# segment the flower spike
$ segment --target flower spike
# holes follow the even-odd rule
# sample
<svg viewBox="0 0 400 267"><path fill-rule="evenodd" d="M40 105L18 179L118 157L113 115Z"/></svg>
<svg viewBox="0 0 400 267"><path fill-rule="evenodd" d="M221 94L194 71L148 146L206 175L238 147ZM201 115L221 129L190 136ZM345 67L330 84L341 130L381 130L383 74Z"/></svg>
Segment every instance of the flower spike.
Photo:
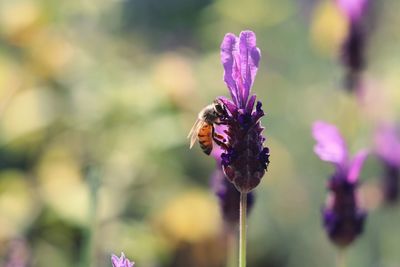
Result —
<svg viewBox="0 0 400 267"><path fill-rule="evenodd" d="M382 124L377 130L375 136L375 153L378 157L382 164L384 169L383 178L383 190L385 202L388 204L393 204L397 202L400 194L400 130L395 127L395 125L386 124Z"/></svg>
<svg viewBox="0 0 400 267"><path fill-rule="evenodd" d="M342 12L348 23L348 30L347 35L343 41L340 51L340 57L342 65L345 67L346 71L345 83L348 90L353 91L361 89L361 75L366 66L366 51L368 40L368 33L370 26L369 24L371 19L370 9L372 6L369 0L335 0L338 7Z"/></svg>
<svg viewBox="0 0 400 267"><path fill-rule="evenodd" d="M262 135L263 128L260 123L260 119L264 114L261 102L257 102L255 109L256 96L250 94L257 72L261 55L259 48L256 45L256 35L251 31L242 31L238 37L231 33L226 34L221 45L221 60L224 70L224 80L232 97L232 101L223 97L218 98L226 107L227 113L221 118L221 122L228 127L222 134L226 137L227 142L220 159L225 174L229 181L233 183L240 192L247 193L256 187L260 182L269 163L269 150L262 145L265 139Z"/></svg>
<svg viewBox="0 0 400 267"><path fill-rule="evenodd" d="M326 205L322 211L322 217L325 228L330 239L337 245L343 247L349 245L356 237L362 233L366 216L366 212L359 207L357 196L358 178L364 162L368 155L368 150L360 150L353 159L349 160L347 148L343 138L335 126L321 121L313 123L312 134L317 142L314 148L314 150L321 160L327 161L333 163L335 167L335 172L331 177L328 183L328 188L329 192Z"/></svg>

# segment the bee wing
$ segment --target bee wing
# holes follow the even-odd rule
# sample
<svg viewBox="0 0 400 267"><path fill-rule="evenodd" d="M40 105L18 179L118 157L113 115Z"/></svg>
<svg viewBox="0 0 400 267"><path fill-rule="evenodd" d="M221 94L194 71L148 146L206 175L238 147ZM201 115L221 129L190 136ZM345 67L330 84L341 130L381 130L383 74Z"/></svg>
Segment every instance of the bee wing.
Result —
<svg viewBox="0 0 400 267"><path fill-rule="evenodd" d="M203 125L204 122L201 120L199 119L198 118L192 127L187 137L188 138L190 138L190 148L192 148L198 137L198 133L200 129Z"/></svg>

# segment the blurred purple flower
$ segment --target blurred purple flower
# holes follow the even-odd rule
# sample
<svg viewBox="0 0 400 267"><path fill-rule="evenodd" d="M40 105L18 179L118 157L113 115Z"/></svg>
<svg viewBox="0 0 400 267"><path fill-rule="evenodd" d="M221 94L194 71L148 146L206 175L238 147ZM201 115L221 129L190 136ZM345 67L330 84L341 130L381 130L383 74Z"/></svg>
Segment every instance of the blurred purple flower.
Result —
<svg viewBox="0 0 400 267"><path fill-rule="evenodd" d="M265 139L262 135L263 128L260 123L260 118L264 116L261 102L257 102L255 109L256 95L249 96L258 69L259 61L261 56L260 51L256 45L256 35L251 31L242 31L238 37L231 33L226 34L221 45L221 61L224 68L224 80L229 90L232 100L222 97L217 98L225 105L227 111L225 116L220 120L228 127L224 132L226 136L227 142L224 151L221 155L221 161L224 172L229 181L233 183L240 192L248 192L255 188L259 183L265 172L269 163L269 149L263 146Z"/></svg>
<svg viewBox="0 0 400 267"><path fill-rule="evenodd" d="M339 7L342 11L350 20L357 21L361 18L365 10L367 4L367 0L336 0L336 2Z"/></svg>
<svg viewBox="0 0 400 267"><path fill-rule="evenodd" d="M395 203L399 196L400 170L400 131L392 125L385 124L380 126L377 131L375 137L375 152L379 158L382 162L384 167L384 176L383 187L385 199L387 203Z"/></svg>
<svg viewBox="0 0 400 267"><path fill-rule="evenodd" d="M17 238L12 240L11 240L9 244L8 245L8 250L6 254L6 259L3 266L6 267L25 267L30 266L31 256L31 250L27 241L23 238Z"/></svg>
<svg viewBox="0 0 400 267"><path fill-rule="evenodd" d="M218 197L223 219L227 226L231 228L236 228L239 223L239 212L240 192L236 189L234 185L226 179L224 174L219 163L211 178L212 189ZM254 193L250 191L247 195L247 215L249 214L253 206L254 202Z"/></svg>
<svg viewBox="0 0 400 267"><path fill-rule="evenodd" d="M130 262L129 259L126 258L123 252L121 252L121 257L117 257L117 256L113 254L111 257L111 259L113 267L134 267L134 262Z"/></svg>
<svg viewBox="0 0 400 267"><path fill-rule="evenodd" d="M342 45L341 52L341 58L342 64L346 67L347 71L346 83L349 90L354 90L359 88L359 81L361 73L364 69L366 64L365 53L367 35L366 26L366 21L368 5L368 0L336 0L337 5L342 11L348 21L348 33Z"/></svg>
<svg viewBox="0 0 400 267"><path fill-rule="evenodd" d="M349 159L348 150L344 140L335 126L321 121L314 123L312 130L313 136L317 143L314 148L314 150L321 160L333 163L335 167L335 172L331 177L328 183L329 194L327 203L322 212L323 218L324 226L331 240L338 246L346 246L352 242L356 237L362 233L366 216L366 212L360 208L357 199L357 190L359 173L368 154L367 150L362 150L357 153L352 160Z"/></svg>

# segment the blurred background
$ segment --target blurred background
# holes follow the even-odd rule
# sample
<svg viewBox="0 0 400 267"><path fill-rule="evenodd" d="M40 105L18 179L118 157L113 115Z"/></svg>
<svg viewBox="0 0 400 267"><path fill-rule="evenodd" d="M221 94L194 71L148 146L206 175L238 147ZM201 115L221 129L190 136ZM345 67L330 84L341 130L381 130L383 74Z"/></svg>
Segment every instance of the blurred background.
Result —
<svg viewBox="0 0 400 267"><path fill-rule="evenodd" d="M344 71L338 60L338 52L346 32L346 23L332 0L327 0L167 0L92 0L70 1L34 0L0 0L0 266L59 266L111 266L110 254L123 252L140 267L225 267L224 230L217 199L210 189L210 177L215 168L215 161L204 154L197 145L191 151L186 137L200 110L217 96L229 94L222 80L219 46L225 33L250 29L256 32L262 55L259 71L253 89L263 103L266 114L262 121L271 153L271 165L256 193L255 206L249 218L248 265L254 267L334 266L336 249L327 238L321 225L320 214L326 195L325 185L334 168L314 155L310 128L314 120L321 119L336 124L347 140L351 153L372 145L375 128L382 121L397 121L400 117L400 33L398 29L400 2L396 0L374 1L374 18L368 44L368 69L363 75L363 92L356 94L347 93L343 85ZM397 204L387 206L382 202L381 183L382 168L376 158L370 156L361 175L361 197L363 206L369 211L365 232L348 250L348 267L400 267L400 210Z"/></svg>

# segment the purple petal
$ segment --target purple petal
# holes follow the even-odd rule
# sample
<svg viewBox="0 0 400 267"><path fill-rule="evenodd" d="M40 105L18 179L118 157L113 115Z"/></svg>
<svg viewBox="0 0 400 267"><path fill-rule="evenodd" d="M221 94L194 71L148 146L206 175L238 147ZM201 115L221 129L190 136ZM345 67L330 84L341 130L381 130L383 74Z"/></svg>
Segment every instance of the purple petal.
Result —
<svg viewBox="0 0 400 267"><path fill-rule="evenodd" d="M358 20L362 15L364 13L367 2L367 0L336 0L336 2L339 7L342 11L344 13L348 16L349 19L354 20Z"/></svg>
<svg viewBox="0 0 400 267"><path fill-rule="evenodd" d="M254 123L258 122L259 119L264 116L264 111L262 109L262 104L259 100L258 102L257 100L256 109L252 114L253 119Z"/></svg>
<svg viewBox="0 0 400 267"><path fill-rule="evenodd" d="M113 253L111 259L113 267L119 266L119 258L115 255Z"/></svg>
<svg viewBox="0 0 400 267"><path fill-rule="evenodd" d="M356 183L358 179L360 172L364 162L367 157L369 153L367 150L360 150L355 156L351 162L349 167L347 180L352 183Z"/></svg>
<svg viewBox="0 0 400 267"><path fill-rule="evenodd" d="M237 86L236 81L236 77L238 72L237 65L235 61L235 57L234 54L237 53L238 47L238 39L235 35L231 33L227 33L224 38L221 44L221 50L220 54L221 56L221 60L224 70L224 80L230 92L233 102L237 105L239 104L238 99L240 97Z"/></svg>
<svg viewBox="0 0 400 267"><path fill-rule="evenodd" d="M346 145L341 135L335 126L321 121L318 121L313 124L312 130L312 134L317 143L314 147L314 151L320 158L322 160L330 162L336 164L338 167L345 168L347 161L347 157L348 157Z"/></svg>
<svg viewBox="0 0 400 267"><path fill-rule="evenodd" d="M134 262L130 262L125 256L123 252L121 252L121 257L118 258L116 255L112 254L111 259L113 267L134 267Z"/></svg>
<svg viewBox="0 0 400 267"><path fill-rule="evenodd" d="M242 31L239 38L240 40L239 46L240 56L240 66L241 80L242 86L239 86L242 99L244 104L246 104L248 97L256 75L258 68L259 62L261 55L260 50L256 46L256 36L254 32L250 31Z"/></svg>
<svg viewBox="0 0 400 267"><path fill-rule="evenodd" d="M381 125L377 131L375 135L375 150L379 157L386 161L390 164L394 166L400 166L400 135L398 135L396 130L394 126L388 125Z"/></svg>
<svg viewBox="0 0 400 267"><path fill-rule="evenodd" d="M228 99L225 97L221 96L216 99L220 100L223 103L228 110L231 115L235 114L237 111L237 106Z"/></svg>
<svg viewBox="0 0 400 267"><path fill-rule="evenodd" d="M233 101L239 108L244 109L246 106L250 91L254 81L258 68L259 62L261 55L260 51L256 46L256 37L253 31L244 31L240 33L239 38L231 33L226 34L221 45L221 59L224 69L224 80L231 94Z"/></svg>
<svg viewBox="0 0 400 267"><path fill-rule="evenodd" d="M246 107L246 113L251 114L253 110L255 101L256 99L256 95L252 95L249 100Z"/></svg>

